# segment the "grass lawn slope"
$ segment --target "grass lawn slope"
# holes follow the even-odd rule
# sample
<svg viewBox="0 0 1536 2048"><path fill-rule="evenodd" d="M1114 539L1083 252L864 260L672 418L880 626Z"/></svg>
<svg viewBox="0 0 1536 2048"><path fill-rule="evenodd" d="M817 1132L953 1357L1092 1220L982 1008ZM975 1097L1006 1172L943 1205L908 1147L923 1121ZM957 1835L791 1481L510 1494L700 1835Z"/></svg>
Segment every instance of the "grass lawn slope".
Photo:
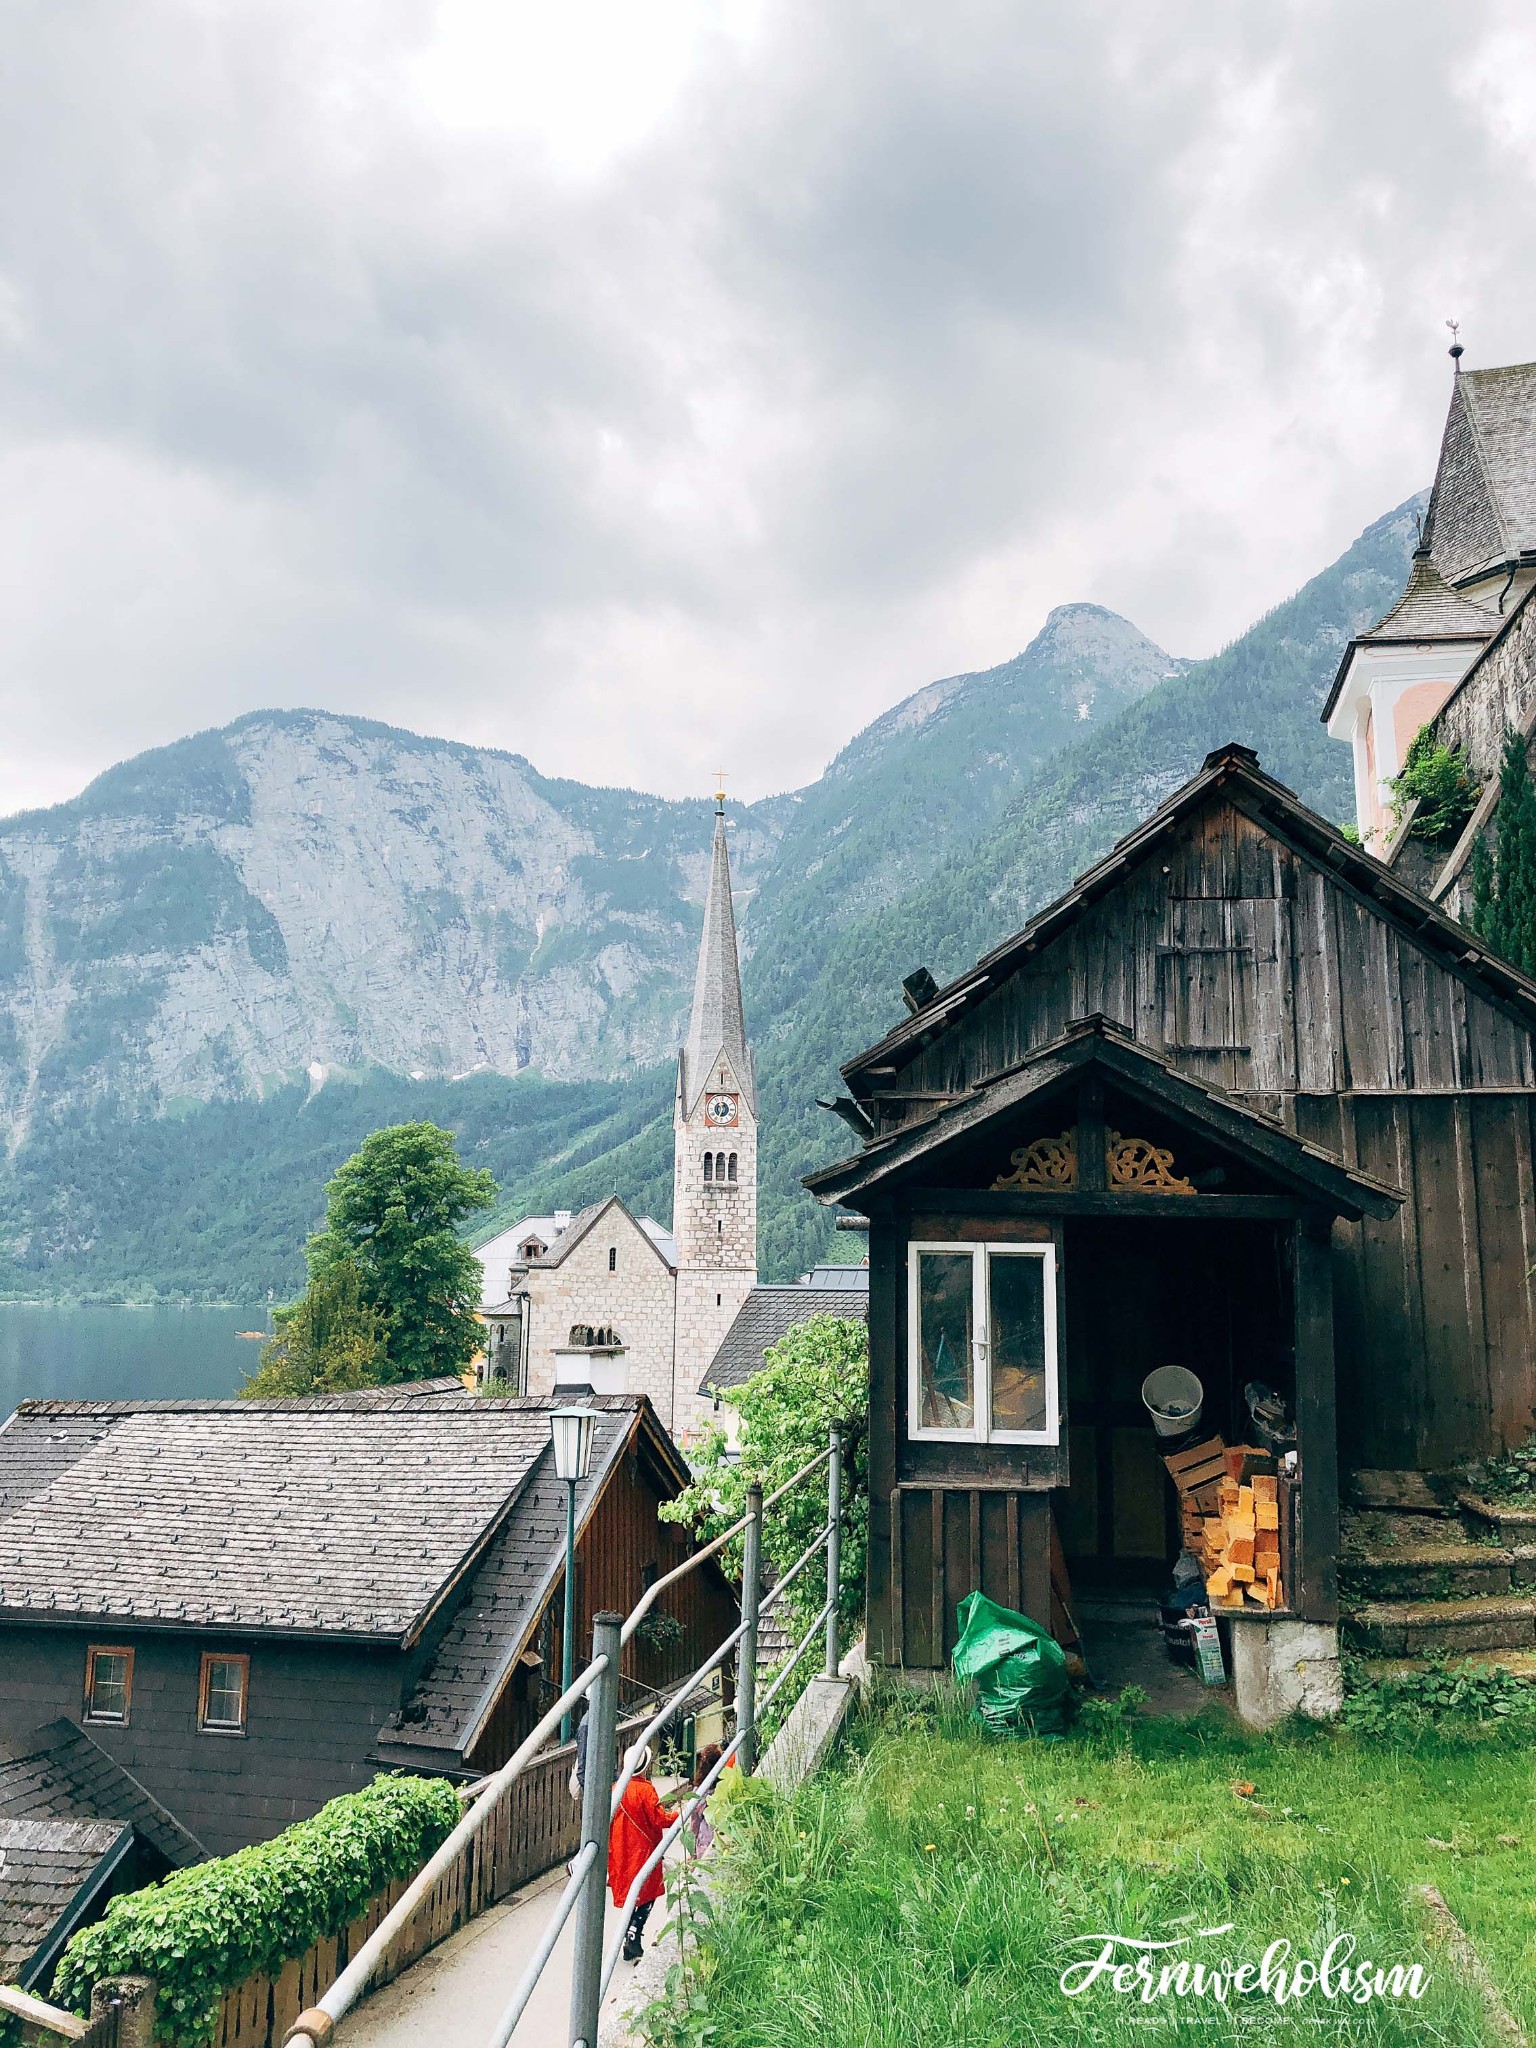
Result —
<svg viewBox="0 0 1536 2048"><path fill-rule="evenodd" d="M690 2013L653 2022L657 2042L728 2048L802 2048L811 2041L930 2048L1021 2048L1021 2044L1278 2041L1477 2044L1497 2040L1482 2004L1429 1933L1413 1887L1437 1885L1527 2030L1536 2026L1536 1751L1511 1728L1384 1740L1320 1728L1249 1738L1223 1717L1117 1726L1113 1707L1056 1745L984 1739L951 1701L888 1698L860 1718L839 1763L793 1798L746 1804L724 1819L722 1891L698 1953ZM1153 1976L1170 1961L1257 1961L1277 1939L1292 1944L1287 1969L1353 1936L1351 1965L1422 1966L1423 1995L1355 2003L1314 1992L1279 2004L1271 1994L1140 1998L1084 1971L1106 1934L1187 1945L1155 1953ZM1078 1995L1063 1990L1061 1974L1076 1962Z"/></svg>

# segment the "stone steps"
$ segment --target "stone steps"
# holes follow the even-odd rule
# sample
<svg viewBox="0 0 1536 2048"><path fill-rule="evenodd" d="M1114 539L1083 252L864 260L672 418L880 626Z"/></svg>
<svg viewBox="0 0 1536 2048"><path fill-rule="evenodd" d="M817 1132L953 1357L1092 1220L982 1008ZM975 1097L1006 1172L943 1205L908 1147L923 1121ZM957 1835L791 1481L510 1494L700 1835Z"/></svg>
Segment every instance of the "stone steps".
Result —
<svg viewBox="0 0 1536 2048"><path fill-rule="evenodd" d="M1493 1649L1470 1653L1462 1662L1478 1670L1498 1669L1520 1677L1536 1679L1536 1648L1528 1650L1510 1648L1502 1650ZM1372 1679L1401 1679L1428 1669L1432 1659L1420 1657L1371 1657L1361 1659L1361 1670Z"/></svg>
<svg viewBox="0 0 1536 2048"><path fill-rule="evenodd" d="M1514 1508L1490 1502L1470 1490L1459 1490L1456 1496L1456 1504L1464 1524L1476 1532L1491 1536L1500 1542L1517 1548L1526 1547L1536 1550L1536 1508Z"/></svg>
<svg viewBox="0 0 1536 2048"><path fill-rule="evenodd" d="M1449 1518L1455 1508L1442 1499L1428 1476L1417 1471L1360 1470L1351 1474L1347 1495L1349 1503L1359 1509L1392 1511Z"/></svg>
<svg viewBox="0 0 1536 2048"><path fill-rule="evenodd" d="M1473 1596L1506 1594L1529 1587L1536 1591L1536 1555L1523 1559L1511 1548L1458 1540L1454 1524L1441 1523L1435 1526L1448 1532L1442 1541L1397 1542L1386 1546L1356 1547L1347 1543L1340 1556L1341 1585L1346 1595L1357 1593L1365 1600L1425 1602Z"/></svg>
<svg viewBox="0 0 1536 2048"><path fill-rule="evenodd" d="M1342 1626L1344 1641L1368 1655L1387 1658L1458 1654L1495 1649L1536 1649L1536 1596L1510 1594L1399 1601L1368 1601L1345 1615Z"/></svg>

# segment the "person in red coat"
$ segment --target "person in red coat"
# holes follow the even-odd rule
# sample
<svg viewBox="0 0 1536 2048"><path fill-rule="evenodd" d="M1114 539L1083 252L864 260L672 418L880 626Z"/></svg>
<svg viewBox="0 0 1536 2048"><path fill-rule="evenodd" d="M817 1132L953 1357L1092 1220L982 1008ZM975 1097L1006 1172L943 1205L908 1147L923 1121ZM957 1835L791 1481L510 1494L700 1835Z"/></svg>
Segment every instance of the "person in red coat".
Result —
<svg viewBox="0 0 1536 2048"><path fill-rule="evenodd" d="M614 1904L622 1906L638 1873L659 1844L673 1816L652 1783L652 1755L647 1746L635 1757L635 1770L611 1826L608 1853L608 1880ZM643 1882L626 1925L623 1953L625 1961L637 1961L642 1953L642 1933L655 1901L664 1894L663 1866L659 1861Z"/></svg>

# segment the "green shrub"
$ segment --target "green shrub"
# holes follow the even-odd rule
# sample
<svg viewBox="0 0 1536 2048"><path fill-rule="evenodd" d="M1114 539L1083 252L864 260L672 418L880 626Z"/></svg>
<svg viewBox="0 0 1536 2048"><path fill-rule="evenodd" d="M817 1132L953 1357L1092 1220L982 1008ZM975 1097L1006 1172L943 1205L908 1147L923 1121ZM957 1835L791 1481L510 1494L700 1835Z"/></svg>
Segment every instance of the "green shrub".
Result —
<svg viewBox="0 0 1536 2048"><path fill-rule="evenodd" d="M320 1940L342 1931L390 1882L412 1876L455 1827L461 1808L449 1781L386 1773L357 1793L342 1796L272 1840L174 1874L160 1884L113 1900L104 1919L74 1936L57 1965L51 1994L55 2002L86 2015L95 1982L130 1972L154 1977L158 1986L157 2038L178 2048L199 2048L210 2039L222 1993L259 1973L274 1975Z"/></svg>
<svg viewBox="0 0 1536 2048"><path fill-rule="evenodd" d="M1392 780L1392 806L1394 819L1400 822L1412 803L1418 805L1409 835L1435 845L1447 845L1458 839L1476 805L1482 790L1472 777L1460 749L1437 741L1429 724L1422 726L1409 746L1402 771Z"/></svg>
<svg viewBox="0 0 1536 2048"><path fill-rule="evenodd" d="M1443 1728L1464 1735L1472 1728L1536 1718L1536 1680L1495 1665L1478 1665L1467 1659L1455 1665L1442 1657L1394 1676L1371 1677L1358 1663L1347 1666L1343 1721L1354 1733L1400 1740L1419 1732Z"/></svg>

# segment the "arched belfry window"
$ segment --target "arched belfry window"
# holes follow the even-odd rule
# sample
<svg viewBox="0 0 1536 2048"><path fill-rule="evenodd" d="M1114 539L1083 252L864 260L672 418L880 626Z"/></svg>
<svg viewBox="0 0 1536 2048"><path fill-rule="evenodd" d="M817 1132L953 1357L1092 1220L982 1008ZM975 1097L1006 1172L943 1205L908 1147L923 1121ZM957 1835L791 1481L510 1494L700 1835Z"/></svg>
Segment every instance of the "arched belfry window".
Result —
<svg viewBox="0 0 1536 2048"><path fill-rule="evenodd" d="M716 1154L716 1180L722 1182L726 1180L726 1157L723 1152Z"/></svg>
<svg viewBox="0 0 1536 2048"><path fill-rule="evenodd" d="M704 1181L713 1182L714 1155L710 1152L706 1152L704 1156Z"/></svg>
<svg viewBox="0 0 1536 2048"><path fill-rule="evenodd" d="M738 1178L738 1155L733 1152L728 1155L727 1166L727 1178L730 1183L735 1183Z"/></svg>

